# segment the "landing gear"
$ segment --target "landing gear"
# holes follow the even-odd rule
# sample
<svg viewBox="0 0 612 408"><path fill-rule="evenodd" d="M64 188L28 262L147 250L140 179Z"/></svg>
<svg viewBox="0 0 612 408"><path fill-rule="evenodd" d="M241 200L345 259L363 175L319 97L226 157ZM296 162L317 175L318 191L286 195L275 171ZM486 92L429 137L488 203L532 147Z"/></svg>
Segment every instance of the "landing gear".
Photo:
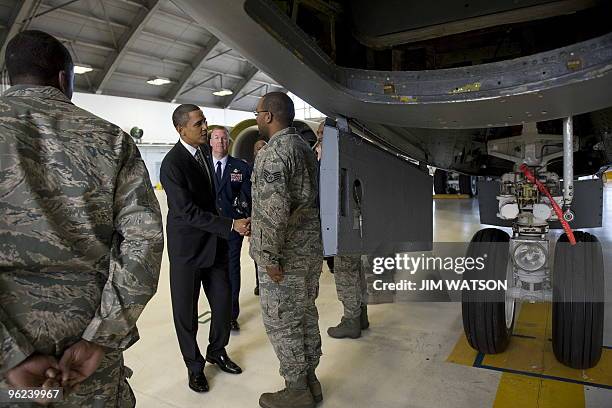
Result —
<svg viewBox="0 0 612 408"><path fill-rule="evenodd" d="M459 193L462 194L468 195L471 197L475 197L477 194L477 178L472 176L460 174L459 177Z"/></svg>
<svg viewBox="0 0 612 408"><path fill-rule="evenodd" d="M443 170L437 169L436 168L434 175L434 190L435 194L446 194L447 186L447 172Z"/></svg>
<svg viewBox="0 0 612 408"><path fill-rule="evenodd" d="M515 300L507 296L506 291L463 291L462 296L462 313L464 330L469 344L475 349L484 353L491 354L503 352L508 346L514 323ZM512 279L512 270L509 266L509 242L510 238L506 232L493 228L488 228L477 232L473 237L469 246L467 256L476 259L480 257L486 257L485 268L481 270L474 269L464 272L464 279L471 280L501 280Z"/></svg>
<svg viewBox="0 0 612 408"><path fill-rule="evenodd" d="M558 241L555 253L552 323L552 340L554 354L559 361L572 368L583 369L594 367L600 359L602 351L604 316L604 277L603 258L601 244L595 236L584 232L574 232L577 244L570 247L567 235L563 234Z"/></svg>
<svg viewBox="0 0 612 408"><path fill-rule="evenodd" d="M542 146L558 139L557 135L539 136L534 126L527 130L525 146L521 149L512 149L525 154L515 160L517 172L502 175L498 196L498 218L513 221L511 238L503 231L489 228L479 231L473 238L468 250L468 257L489 253L489 259L483 272L464 273L464 279L499 279L506 273L507 288L504 293L485 291L476 292L467 290L462 293L462 307L464 330L469 343L475 349L484 353L500 353L508 346L513 327L515 306L519 302L553 302L552 344L555 356L562 363L572 368L585 369L597 365L602 353L604 312L604 271L601 245L595 236L584 232L573 232L568 223L575 219L570 207L573 197L573 155L572 122L570 117L564 121L563 150L542 157ZM553 265L548 236L550 221L559 221L566 232L557 242ZM557 174L547 171L546 165L551 160L562 155L564 160L563 181ZM514 157L506 152L504 158Z"/></svg>

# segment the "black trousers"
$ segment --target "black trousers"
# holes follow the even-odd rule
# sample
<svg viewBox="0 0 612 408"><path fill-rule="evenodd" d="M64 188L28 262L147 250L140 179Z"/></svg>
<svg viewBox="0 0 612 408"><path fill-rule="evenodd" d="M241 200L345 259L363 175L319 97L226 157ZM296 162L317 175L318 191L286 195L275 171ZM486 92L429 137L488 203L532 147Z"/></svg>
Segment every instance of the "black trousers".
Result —
<svg viewBox="0 0 612 408"><path fill-rule="evenodd" d="M201 268L185 265L170 265L170 284L174 323L181 352L187 367L192 372L197 373L203 370L205 362L197 343L198 319L198 300L202 286L211 308L211 316L207 354L215 356L224 353L230 336L231 295L228 271L228 248L226 240L218 238L215 261L210 268Z"/></svg>
<svg viewBox="0 0 612 408"><path fill-rule="evenodd" d="M239 235L233 230L228 241L229 251L229 278L231 290L232 306L232 311L231 316L232 320L237 320L240 312L239 302L239 298L241 282L241 272L240 257L243 240L243 236Z"/></svg>

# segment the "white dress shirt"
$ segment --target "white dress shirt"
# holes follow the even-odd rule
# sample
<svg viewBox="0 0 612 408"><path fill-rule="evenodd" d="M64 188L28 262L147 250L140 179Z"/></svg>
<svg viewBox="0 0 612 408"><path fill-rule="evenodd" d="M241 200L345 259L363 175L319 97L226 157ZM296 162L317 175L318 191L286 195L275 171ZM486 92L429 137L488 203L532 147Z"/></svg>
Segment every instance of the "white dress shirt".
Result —
<svg viewBox="0 0 612 408"><path fill-rule="evenodd" d="M179 138L180 141L184 147L188 150L191 155L195 157L197 150L198 149L194 147L185 142L182 138Z"/></svg>

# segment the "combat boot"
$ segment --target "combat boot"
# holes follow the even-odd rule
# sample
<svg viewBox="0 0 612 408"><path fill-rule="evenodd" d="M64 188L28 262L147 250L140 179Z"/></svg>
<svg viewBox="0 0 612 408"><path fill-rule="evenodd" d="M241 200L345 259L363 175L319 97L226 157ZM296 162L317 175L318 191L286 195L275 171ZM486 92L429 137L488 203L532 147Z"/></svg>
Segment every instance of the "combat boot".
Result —
<svg viewBox="0 0 612 408"><path fill-rule="evenodd" d="M322 387L313 369L312 371L308 371L307 380L308 386L310 390L314 400L317 404L323 400Z"/></svg>
<svg viewBox="0 0 612 408"><path fill-rule="evenodd" d="M327 332L330 337L337 338L359 338L361 335L360 318L353 318L349 319L342 317L340 324L334 327L328 328Z"/></svg>
<svg viewBox="0 0 612 408"><path fill-rule="evenodd" d="M369 328L369 321L367 311L367 304L363 304L361 305L360 324L361 330L365 330Z"/></svg>
<svg viewBox="0 0 612 408"><path fill-rule="evenodd" d="M308 386L307 377L305 376L299 378L296 383L290 383L286 381L286 388L274 393L266 393L262 394L259 400L259 405L263 408L314 408L316 405L312 394Z"/></svg>

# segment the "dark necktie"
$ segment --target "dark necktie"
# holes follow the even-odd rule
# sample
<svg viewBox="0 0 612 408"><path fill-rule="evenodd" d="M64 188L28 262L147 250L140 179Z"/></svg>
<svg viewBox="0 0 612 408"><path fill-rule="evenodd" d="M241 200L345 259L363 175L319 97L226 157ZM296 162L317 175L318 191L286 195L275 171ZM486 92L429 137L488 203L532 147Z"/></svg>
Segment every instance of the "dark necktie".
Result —
<svg viewBox="0 0 612 408"><path fill-rule="evenodd" d="M195 158L199 165L203 168L207 175L209 183L213 184L212 183L212 182L209 169L205 162L205 159L200 149L197 149L195 156Z"/></svg>
<svg viewBox="0 0 612 408"><path fill-rule="evenodd" d="M216 171L216 175L218 183L220 184L221 182L222 173L221 170L221 161L217 161Z"/></svg>

